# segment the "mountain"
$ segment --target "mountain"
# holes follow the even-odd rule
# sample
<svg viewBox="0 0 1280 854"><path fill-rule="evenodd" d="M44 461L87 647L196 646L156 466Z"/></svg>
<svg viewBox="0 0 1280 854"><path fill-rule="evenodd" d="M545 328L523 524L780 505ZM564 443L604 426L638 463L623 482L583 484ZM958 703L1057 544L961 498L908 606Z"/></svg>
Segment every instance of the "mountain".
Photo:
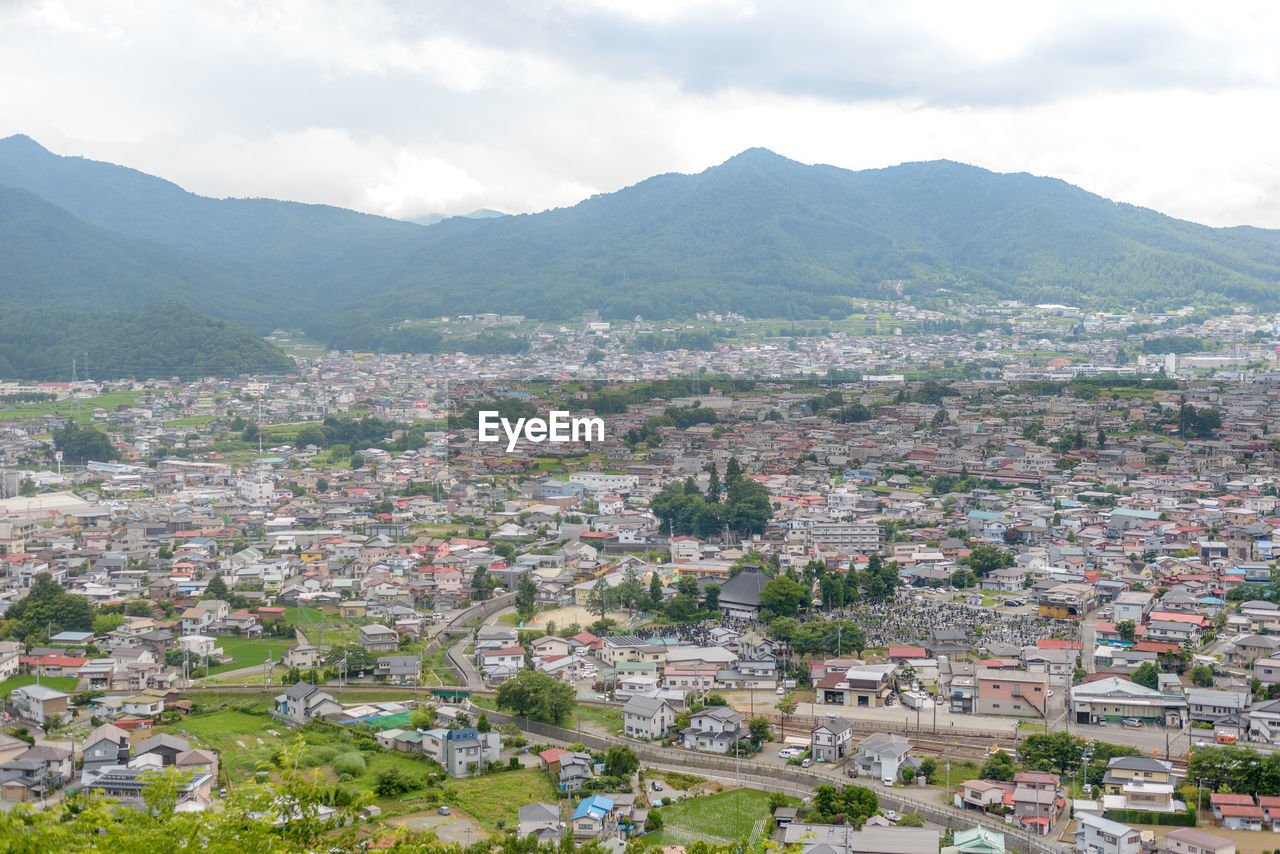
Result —
<svg viewBox="0 0 1280 854"><path fill-rule="evenodd" d="M88 357L93 379L178 376L187 379L209 376L233 376L243 373L289 373L297 366L281 351L247 329L225 321L211 319L179 303L163 302L134 311L104 311L64 306L0 308L0 377L45 380L70 379L72 360L77 359L83 372L85 353Z"/></svg>
<svg viewBox="0 0 1280 854"><path fill-rule="evenodd" d="M753 148L696 175L664 174L566 208L525 215L447 218L430 227L323 206L257 199L207 199L132 169L50 153L25 136L0 140L0 185L27 191L0 195L0 251L21 261L0 270L0 300L32 304L22 285L35 282L45 303L78 301L88 306L139 305L177 298L218 317L249 321L259 330L275 325L301 326L333 346L431 349L439 339L401 320L488 310L561 320L593 307L610 317L680 318L707 309L767 317L843 317L856 299L909 295L920 305L938 304L951 295L984 300L1004 297L1105 307L1167 308L1191 302L1280 308L1280 232L1251 228L1215 229L1105 199L1056 179L996 172L943 160L862 171L805 165Z"/></svg>
<svg viewBox="0 0 1280 854"><path fill-rule="evenodd" d="M452 217L451 215L436 213L431 213L419 217L411 218L404 221L426 226L433 225ZM486 208L482 208L460 216L470 219L487 219L506 216L503 212Z"/></svg>

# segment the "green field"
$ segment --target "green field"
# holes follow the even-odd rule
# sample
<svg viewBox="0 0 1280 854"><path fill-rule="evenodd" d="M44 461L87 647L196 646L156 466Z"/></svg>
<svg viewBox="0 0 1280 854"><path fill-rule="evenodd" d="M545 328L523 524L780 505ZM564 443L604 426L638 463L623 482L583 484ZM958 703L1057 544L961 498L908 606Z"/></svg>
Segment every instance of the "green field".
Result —
<svg viewBox="0 0 1280 854"><path fill-rule="evenodd" d="M35 675L27 674L13 676L0 683L0 698L7 700L11 692L18 687L36 684L37 680ZM69 693L74 692L78 679L74 677L41 677L39 681L41 685Z"/></svg>
<svg viewBox="0 0 1280 854"><path fill-rule="evenodd" d="M681 844L677 839L690 840L689 834L679 834L684 831L700 836L732 841L741 837L758 838L764 834L770 817L769 805L770 793L751 789L739 789L716 795L702 796L659 808L664 825L659 842L663 844Z"/></svg>
<svg viewBox="0 0 1280 854"><path fill-rule="evenodd" d="M225 653L233 657L234 661L228 664L210 666L208 671L210 675L253 666L262 666L269 650L273 661L278 665L284 651L295 643L292 639L257 639L226 637L218 640L218 645L222 647ZM193 675L204 675L203 671L197 671L193 669Z"/></svg>
<svg viewBox="0 0 1280 854"><path fill-rule="evenodd" d="M531 769L472 777L446 784L444 801L458 808L471 816L488 831L497 832L497 821L504 821L504 827L513 828L518 825L518 810L520 806L534 801L556 803L557 792L545 773Z"/></svg>

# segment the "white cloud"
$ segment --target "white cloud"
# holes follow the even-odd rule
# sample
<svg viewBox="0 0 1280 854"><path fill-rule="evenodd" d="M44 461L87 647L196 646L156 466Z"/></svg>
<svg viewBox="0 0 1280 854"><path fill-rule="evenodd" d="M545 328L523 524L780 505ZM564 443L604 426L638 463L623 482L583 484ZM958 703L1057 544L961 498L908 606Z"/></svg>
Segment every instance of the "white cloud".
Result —
<svg viewBox="0 0 1280 854"><path fill-rule="evenodd" d="M1275 151L1280 81L1269 34L1280 31L1280 8L1261 1L1233 6L1231 15L1199 3L1070 4L889 2L832 4L824 0L703 0L632 3L615 0L516 0L454 4L217 0L192 6L140 0L129 3L10 3L0 11L0 134L27 133L56 151L124 163L213 196L279 196L403 217L488 207L515 212L565 205L667 171L697 171L757 144L799 160L857 169L936 157L1060 177L1101 194L1212 224L1250 223L1279 227L1280 152Z"/></svg>

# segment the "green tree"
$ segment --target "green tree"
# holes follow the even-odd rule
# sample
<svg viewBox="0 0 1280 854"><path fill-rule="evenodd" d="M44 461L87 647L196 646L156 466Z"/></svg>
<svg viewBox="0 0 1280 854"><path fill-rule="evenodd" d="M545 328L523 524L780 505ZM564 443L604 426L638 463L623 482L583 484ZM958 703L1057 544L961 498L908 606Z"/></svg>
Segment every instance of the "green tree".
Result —
<svg viewBox="0 0 1280 854"><path fill-rule="evenodd" d="M640 762L633 749L624 745L613 745L605 750L605 775L624 779L628 778L640 768Z"/></svg>
<svg viewBox="0 0 1280 854"><path fill-rule="evenodd" d="M576 697L573 687L547 674L530 670L523 670L515 677L502 683L497 691L497 703L500 709L509 709L519 715L538 718L551 723L559 723L575 706Z"/></svg>
<svg viewBox="0 0 1280 854"><path fill-rule="evenodd" d="M759 597L761 606L767 613L775 616L794 617L809 604L811 593L801 583L785 575L781 575L771 579L760 592Z"/></svg>
<svg viewBox="0 0 1280 854"><path fill-rule="evenodd" d="M215 572L213 576L206 587L204 598L219 600L225 600L229 594L228 587L220 574Z"/></svg>
<svg viewBox="0 0 1280 854"><path fill-rule="evenodd" d="M533 616L536 606L537 586L529 575L525 574L519 580L514 600L515 607L521 619L527 620Z"/></svg>
<svg viewBox="0 0 1280 854"><path fill-rule="evenodd" d="M1115 623L1115 629L1121 640L1131 643L1134 642L1136 635L1136 623L1131 620L1122 620Z"/></svg>
<svg viewBox="0 0 1280 854"><path fill-rule="evenodd" d="M655 570L651 572L648 595L648 610L656 610L660 608L663 601L663 597L662 584L658 572Z"/></svg>
<svg viewBox="0 0 1280 854"><path fill-rule="evenodd" d="M979 778L984 779L1011 782L1018 768L1017 763L1014 758L1004 751L997 751L990 754L979 770Z"/></svg>
<svg viewBox="0 0 1280 854"><path fill-rule="evenodd" d="M719 605L720 585L713 583L706 586L703 591L703 609L709 613L714 614L718 614L719 610Z"/></svg>
<svg viewBox="0 0 1280 854"><path fill-rule="evenodd" d="M968 560L971 570L981 577L995 570L1010 567L1014 564L1014 558L1012 554L996 546L988 544L980 544L973 547Z"/></svg>
<svg viewBox="0 0 1280 854"><path fill-rule="evenodd" d="M1079 767L1085 744L1083 740L1064 731L1057 731L1050 733L1033 733L1025 737L1018 748L1018 757L1022 764L1033 770L1048 771L1055 771L1060 774L1067 774Z"/></svg>
<svg viewBox="0 0 1280 854"><path fill-rule="evenodd" d="M1138 667L1132 675L1132 681L1136 684L1155 690L1158 686L1159 680L1159 671L1155 664L1148 660Z"/></svg>
<svg viewBox="0 0 1280 854"><path fill-rule="evenodd" d="M327 446L328 442L327 438L323 430L317 425L312 424L300 428L295 438L294 445L299 448L303 448L309 445L315 446L319 448L323 448Z"/></svg>
<svg viewBox="0 0 1280 854"><path fill-rule="evenodd" d="M119 455L107 435L97 428L87 425L71 424L53 432L55 449L63 453L65 463L84 464L90 461L106 462L118 459Z"/></svg>
<svg viewBox="0 0 1280 854"><path fill-rule="evenodd" d="M770 724L768 718L761 716L754 716L748 722L748 731L751 741L757 746L770 739Z"/></svg>
<svg viewBox="0 0 1280 854"><path fill-rule="evenodd" d="M1211 688L1214 684L1214 676L1212 668L1204 663L1191 668L1190 677L1194 686L1205 688Z"/></svg>

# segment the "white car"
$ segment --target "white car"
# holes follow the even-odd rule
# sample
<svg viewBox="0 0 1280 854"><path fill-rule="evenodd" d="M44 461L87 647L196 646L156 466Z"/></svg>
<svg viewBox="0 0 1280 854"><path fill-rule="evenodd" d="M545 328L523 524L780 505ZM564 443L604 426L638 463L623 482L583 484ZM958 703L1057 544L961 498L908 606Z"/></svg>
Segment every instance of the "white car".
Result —
<svg viewBox="0 0 1280 854"><path fill-rule="evenodd" d="M779 751L778 756L783 759L789 759L798 756L803 752L800 748L792 747L785 747Z"/></svg>

